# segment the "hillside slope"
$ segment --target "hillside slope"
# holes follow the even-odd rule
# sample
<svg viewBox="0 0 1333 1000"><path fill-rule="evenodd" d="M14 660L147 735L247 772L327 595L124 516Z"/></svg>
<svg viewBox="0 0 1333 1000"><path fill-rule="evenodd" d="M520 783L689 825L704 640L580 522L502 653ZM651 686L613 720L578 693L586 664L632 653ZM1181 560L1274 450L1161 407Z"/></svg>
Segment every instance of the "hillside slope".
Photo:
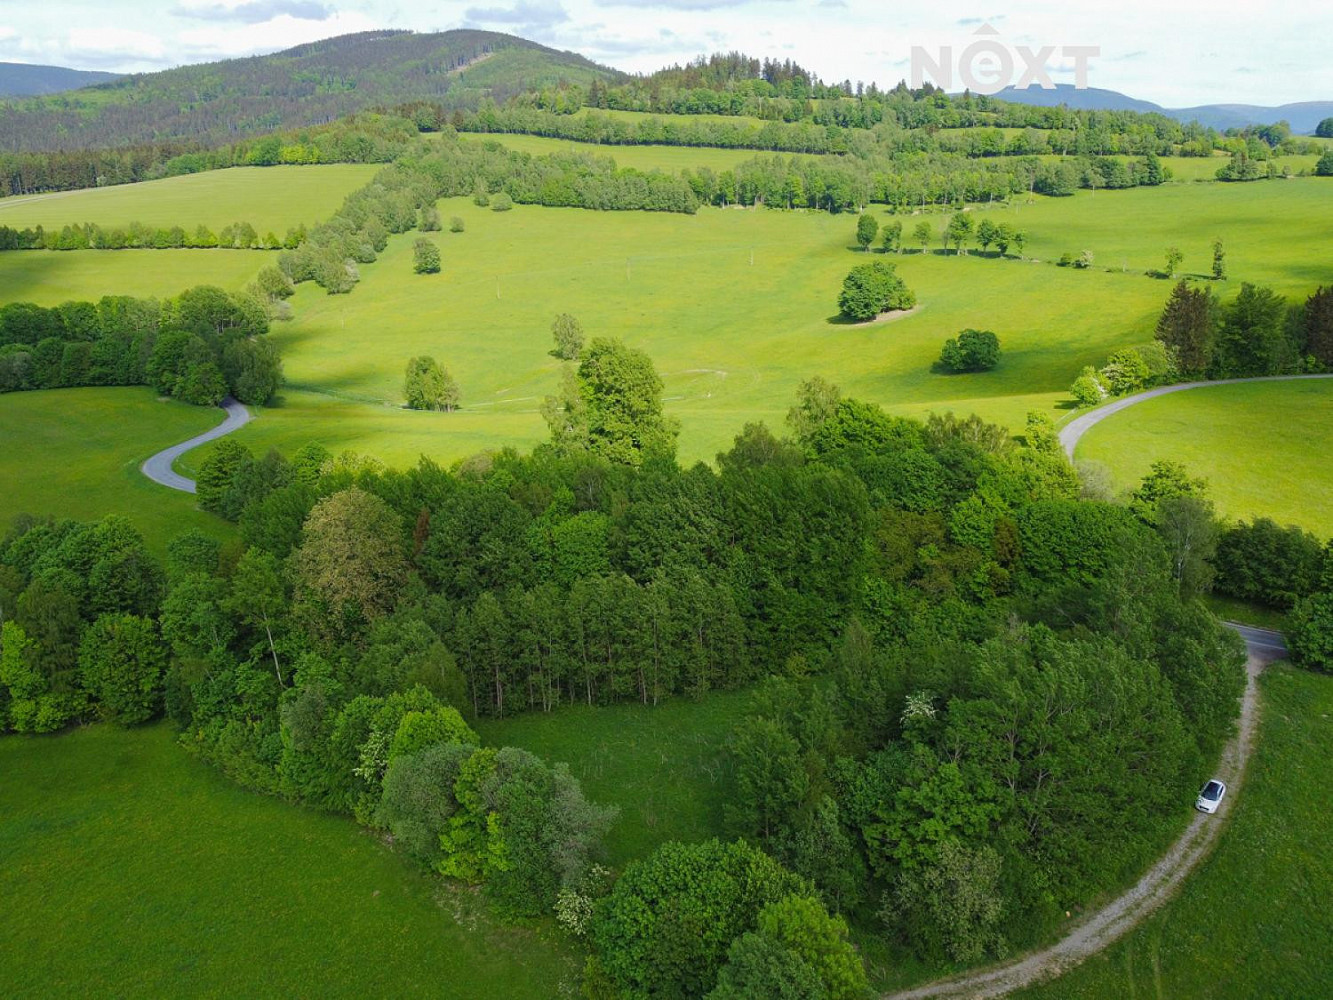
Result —
<svg viewBox="0 0 1333 1000"><path fill-rule="evenodd" d="M367 108L427 99L451 106L471 106L487 96L501 100L520 91L565 80L584 83L620 75L573 53L557 51L517 37L485 31L459 30L432 34L380 31L341 36L271 54L129 76L104 84L54 96L12 100L0 105L0 146L7 151L56 150L126 146L144 142L183 139L211 142L322 123Z"/></svg>
<svg viewBox="0 0 1333 1000"><path fill-rule="evenodd" d="M1185 123L1196 121L1203 126L1222 130L1287 121L1294 133L1312 134L1319 122L1333 115L1333 101L1310 101L1270 107L1244 104L1214 104L1183 108L1165 108L1151 102L1136 99L1117 91L1095 88L1078 89L1068 84L1059 84L1052 91L1034 87L1020 89L1009 87L996 94L996 98L1015 103L1051 107L1062 105L1081 110L1123 110L1143 112L1157 112Z"/></svg>
<svg viewBox="0 0 1333 1000"><path fill-rule="evenodd" d="M118 78L117 74L94 71L85 71L53 66L0 62L0 97L18 97L50 94L112 81Z"/></svg>

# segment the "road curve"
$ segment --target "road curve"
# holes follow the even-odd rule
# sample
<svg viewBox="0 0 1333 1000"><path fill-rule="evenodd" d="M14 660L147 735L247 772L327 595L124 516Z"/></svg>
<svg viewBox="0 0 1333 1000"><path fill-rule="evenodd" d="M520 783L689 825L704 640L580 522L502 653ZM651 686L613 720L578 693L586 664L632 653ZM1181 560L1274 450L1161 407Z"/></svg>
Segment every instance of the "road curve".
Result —
<svg viewBox="0 0 1333 1000"><path fill-rule="evenodd" d="M178 474L172 468L174 461L183 454L203 444L233 432L251 420L252 415L246 406L228 396L220 405L226 412L226 418L214 428L155 454L142 463L139 470L152 481L172 489L192 494L196 493L196 482Z"/></svg>
<svg viewBox="0 0 1333 1000"><path fill-rule="evenodd" d="M1092 427L1116 413L1151 398L1187 390L1252 382L1285 381L1333 378L1330 374L1270 376L1226 380L1193 382L1162 386L1119 399L1079 416L1059 431L1059 440L1067 456L1072 460L1079 441Z"/></svg>
<svg viewBox="0 0 1333 1000"><path fill-rule="evenodd" d="M1185 832L1132 888L1080 923L1054 945L998 965L883 996L880 1000L927 1000L931 998L982 1000L1004 996L1014 991L1054 978L1112 944L1173 895L1183 880L1207 856L1219 836L1239 792L1253 744L1258 720L1258 676L1266 664L1286 655L1286 645L1282 633L1227 623L1242 635L1248 649L1247 680L1237 732L1224 748L1216 773L1228 784L1228 794L1214 816L1196 813Z"/></svg>

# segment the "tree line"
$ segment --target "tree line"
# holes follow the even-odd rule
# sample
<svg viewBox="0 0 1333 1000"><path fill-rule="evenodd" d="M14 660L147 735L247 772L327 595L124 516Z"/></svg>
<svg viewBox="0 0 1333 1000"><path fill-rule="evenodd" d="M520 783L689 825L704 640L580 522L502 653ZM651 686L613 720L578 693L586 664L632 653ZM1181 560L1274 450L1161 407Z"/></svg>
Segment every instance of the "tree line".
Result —
<svg viewBox="0 0 1333 1000"><path fill-rule="evenodd" d="M75 300L50 309L29 303L11 303L0 308L0 392L84 386L150 385L161 394L199 405L214 405L229 395L249 404L266 404L282 384L281 358L268 337L269 317L265 306L253 295L235 295L211 286L197 286L165 301L106 295L96 303Z"/></svg>
<svg viewBox="0 0 1333 1000"><path fill-rule="evenodd" d="M1289 303L1271 289L1244 282L1236 298L1223 304L1210 287L1192 285L1182 279L1174 286L1157 324L1154 343L1115 352L1101 369L1086 367L1072 385L1071 394L1082 405L1095 405L1110 396L1126 395L1151 386L1203 378L1222 379L1333 371L1333 288L1320 287L1302 303Z"/></svg>
<svg viewBox="0 0 1333 1000"><path fill-rule="evenodd" d="M267 166L283 164L388 163L403 153L420 134L415 122L399 116L366 112L316 126L216 144L193 141L147 141L123 147L106 148L97 145L60 151L0 152L0 195L19 195L117 185L240 166Z"/></svg>
<svg viewBox="0 0 1333 1000"><path fill-rule="evenodd" d="M0 250L40 250L63 251L95 249L102 250L143 249L260 249L264 250L295 249L305 238L304 224L289 228L281 240L272 230L261 236L249 222L238 222L224 226L216 233L202 223L190 230L182 226L150 227L136 221L124 226L104 227L98 224L65 225L58 230L47 230L40 225L19 230L0 225Z"/></svg>

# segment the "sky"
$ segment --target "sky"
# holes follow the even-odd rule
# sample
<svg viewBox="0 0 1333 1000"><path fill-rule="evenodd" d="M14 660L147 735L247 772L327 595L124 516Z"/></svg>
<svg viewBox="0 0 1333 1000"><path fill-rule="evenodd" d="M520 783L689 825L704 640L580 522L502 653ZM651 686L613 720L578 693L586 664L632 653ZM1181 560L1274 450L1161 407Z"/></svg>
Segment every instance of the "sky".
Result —
<svg viewBox="0 0 1333 1000"><path fill-rule="evenodd" d="M1074 82L1075 60L1065 48L1094 45L1099 52L1087 58L1087 83L1172 107L1212 103L1266 104L1333 99L1333 62L1327 58L1328 39L1333 33L1333 5L1323 0L1290 0L1280 6L1233 0L1117 0L1093 5L1051 0L984 6L907 4L890 0L456 0L428 3L407 0L51 0L0 0L0 60L122 72L146 72L179 65L268 52L335 35L380 28L434 31L470 27L513 33L631 72L645 72L711 52L738 50L752 56L795 60L828 81L857 80L890 86L911 76L914 47L935 63L953 66L955 90L963 89L961 54L983 39L1011 54L1014 83L1029 62L1042 67L1053 82ZM941 46L951 46L953 61L941 58ZM984 83L986 64L973 64Z"/></svg>

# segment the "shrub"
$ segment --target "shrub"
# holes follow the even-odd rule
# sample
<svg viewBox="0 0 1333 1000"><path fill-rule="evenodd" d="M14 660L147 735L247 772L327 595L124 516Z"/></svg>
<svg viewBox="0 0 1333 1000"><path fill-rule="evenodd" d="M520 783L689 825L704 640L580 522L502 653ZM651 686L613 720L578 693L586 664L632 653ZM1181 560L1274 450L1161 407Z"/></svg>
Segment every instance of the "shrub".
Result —
<svg viewBox="0 0 1333 1000"><path fill-rule="evenodd" d="M441 269L441 256L438 248L431 240L421 238L416 240L413 247L414 263L414 271L418 274L428 274L439 273Z"/></svg>
<svg viewBox="0 0 1333 1000"><path fill-rule="evenodd" d="M950 338L945 344L941 352L939 364L945 369L954 373L987 371L994 368L999 362L1000 347L997 335L990 331L981 331L973 329L967 329L960 332L957 338Z"/></svg>

